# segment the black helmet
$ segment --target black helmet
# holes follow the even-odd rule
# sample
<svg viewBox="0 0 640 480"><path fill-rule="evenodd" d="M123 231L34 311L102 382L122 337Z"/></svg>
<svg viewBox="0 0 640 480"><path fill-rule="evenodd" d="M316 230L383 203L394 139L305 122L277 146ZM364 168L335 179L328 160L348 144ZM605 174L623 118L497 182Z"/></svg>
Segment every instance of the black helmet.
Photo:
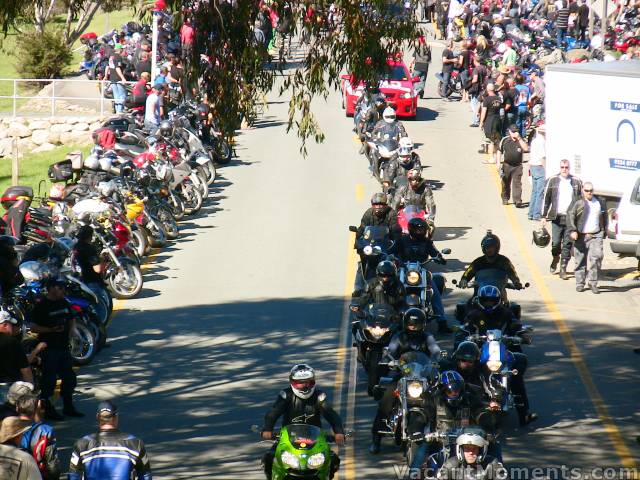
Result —
<svg viewBox="0 0 640 480"><path fill-rule="evenodd" d="M486 249L492 246L495 246L495 255L499 254L500 248L500 241L499 237L493 234L491 230L487 230L487 234L483 238L481 242L481 247L483 254L486 254Z"/></svg>
<svg viewBox="0 0 640 480"><path fill-rule="evenodd" d="M480 356L480 352L479 348L476 343L469 341L464 341L459 344L457 348L453 354L454 359L457 361L463 360L464 361L475 362L479 360Z"/></svg>
<svg viewBox="0 0 640 480"><path fill-rule="evenodd" d="M171 122L167 120L165 120L160 123L159 129L160 135L166 139L172 137L173 133L173 126Z"/></svg>
<svg viewBox="0 0 640 480"><path fill-rule="evenodd" d="M427 236L426 235L428 227L426 220L418 217L413 217L408 223L408 229L410 236L421 237Z"/></svg>
<svg viewBox="0 0 640 480"><path fill-rule="evenodd" d="M534 230L532 236L533 234L533 243L539 247L543 248L549 245L550 241L551 241L551 237L549 233L545 227L542 227L538 230Z"/></svg>
<svg viewBox="0 0 640 480"><path fill-rule="evenodd" d="M387 105L386 99L381 95L377 95L374 101L374 103L376 110L381 113L383 112Z"/></svg>
<svg viewBox="0 0 640 480"><path fill-rule="evenodd" d="M376 216L382 217L386 214L388 202L387 197L384 193L378 192L373 195L371 199L371 204L373 209Z"/></svg>
<svg viewBox="0 0 640 480"><path fill-rule="evenodd" d="M376 268L376 275L383 280L384 284L390 282L393 277L394 279L397 275L397 269L395 264L390 261L386 260L379 263Z"/></svg>
<svg viewBox="0 0 640 480"><path fill-rule="evenodd" d="M410 308L406 310L403 316L403 330L406 332L415 333L419 333L423 332L426 326L426 315L422 309L418 308Z"/></svg>

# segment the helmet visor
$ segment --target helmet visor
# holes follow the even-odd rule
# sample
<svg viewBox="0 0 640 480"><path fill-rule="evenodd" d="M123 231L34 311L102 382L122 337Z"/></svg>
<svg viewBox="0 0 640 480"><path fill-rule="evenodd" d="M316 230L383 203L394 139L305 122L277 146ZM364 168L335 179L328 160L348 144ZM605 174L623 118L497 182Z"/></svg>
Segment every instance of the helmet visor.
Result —
<svg viewBox="0 0 640 480"><path fill-rule="evenodd" d="M291 386L296 389L304 392L309 390L315 386L315 380L292 380L291 382Z"/></svg>
<svg viewBox="0 0 640 480"><path fill-rule="evenodd" d="M482 297L480 300L481 305L486 308L492 309L496 307L499 303L501 301L497 298L489 297Z"/></svg>

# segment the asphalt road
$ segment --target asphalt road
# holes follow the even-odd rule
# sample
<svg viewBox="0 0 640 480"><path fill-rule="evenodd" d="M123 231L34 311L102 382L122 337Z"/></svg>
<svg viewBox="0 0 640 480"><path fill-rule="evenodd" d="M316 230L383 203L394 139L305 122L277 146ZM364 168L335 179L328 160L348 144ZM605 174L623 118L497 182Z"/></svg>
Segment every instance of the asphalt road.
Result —
<svg viewBox="0 0 640 480"><path fill-rule="evenodd" d="M352 120L344 117L337 93L313 105L327 138L324 144L310 146L308 158L301 158L298 138L284 132L288 99L274 96L256 128L244 130L238 138L237 160L223 169L202 218L181 224L182 239L147 265L141 298L122 304L111 326L112 346L79 375L79 409L93 413L100 399L113 398L120 405L122 428L146 440L156 479L263 479L258 461L268 447L251 432L286 383L291 364L308 361L318 370L318 381L356 434L340 454L343 460L340 478L394 479L403 455L387 441L379 456L368 455L369 430L376 406L366 395L362 370L357 367L347 329L345 306L352 287L355 260L348 225L357 223L377 188L353 139ZM523 279L533 286L512 296L522 304L525 321L536 328L534 344L527 349L530 364L527 383L532 406L541 418L527 429L517 429L514 417L506 430L503 449L506 463L513 466L582 468L632 466L638 455L637 436L639 380L638 359L631 349L640 345L638 333L639 282L619 278L633 269L635 262L615 260L608 254L602 295L575 292L574 281L562 281L548 273L549 253L530 244L532 225L525 212L500 203L494 171L477 152L481 132L468 126L471 120L467 105L435 99L436 58L429 76L427 98L420 101L418 120L404 122L426 165L425 175L437 185L437 246L454 250L443 270L448 280L459 277L465 266L480 253L479 241L489 228L502 238L502 252L511 258ZM72 440L94 429L92 413L83 420L58 424L59 442L67 459ZM444 302L448 312L467 295L449 288Z"/></svg>

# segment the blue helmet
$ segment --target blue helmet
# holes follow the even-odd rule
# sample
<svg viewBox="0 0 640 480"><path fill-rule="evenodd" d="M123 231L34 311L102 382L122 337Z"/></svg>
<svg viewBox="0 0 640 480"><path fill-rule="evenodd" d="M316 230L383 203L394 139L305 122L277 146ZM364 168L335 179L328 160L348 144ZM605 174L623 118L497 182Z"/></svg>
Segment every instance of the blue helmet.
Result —
<svg viewBox="0 0 640 480"><path fill-rule="evenodd" d="M481 309L487 313L491 313L500 305L501 301L501 295L500 290L496 287L492 285L483 285L479 290L477 296L477 302Z"/></svg>
<svg viewBox="0 0 640 480"><path fill-rule="evenodd" d="M463 377L456 371L449 370L441 373L440 377L440 381L445 400L450 404L456 404L461 398L465 383Z"/></svg>

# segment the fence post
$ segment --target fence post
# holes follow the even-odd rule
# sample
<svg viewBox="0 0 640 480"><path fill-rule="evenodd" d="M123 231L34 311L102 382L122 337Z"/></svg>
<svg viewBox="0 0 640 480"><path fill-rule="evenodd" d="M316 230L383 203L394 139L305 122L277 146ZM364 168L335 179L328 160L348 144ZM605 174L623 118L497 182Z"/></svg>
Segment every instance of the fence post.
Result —
<svg viewBox="0 0 640 480"><path fill-rule="evenodd" d="M16 186L19 182L19 161L18 157L19 153L18 148L18 136L14 136L14 154L12 160L12 170L11 175L12 181L12 185Z"/></svg>
<svg viewBox="0 0 640 480"><path fill-rule="evenodd" d="M55 90L56 80L54 79L52 83L51 106L51 117L55 117Z"/></svg>
<svg viewBox="0 0 640 480"><path fill-rule="evenodd" d="M17 93L17 81L15 78L13 81L13 117L16 117L17 101L17 97L16 99Z"/></svg>

